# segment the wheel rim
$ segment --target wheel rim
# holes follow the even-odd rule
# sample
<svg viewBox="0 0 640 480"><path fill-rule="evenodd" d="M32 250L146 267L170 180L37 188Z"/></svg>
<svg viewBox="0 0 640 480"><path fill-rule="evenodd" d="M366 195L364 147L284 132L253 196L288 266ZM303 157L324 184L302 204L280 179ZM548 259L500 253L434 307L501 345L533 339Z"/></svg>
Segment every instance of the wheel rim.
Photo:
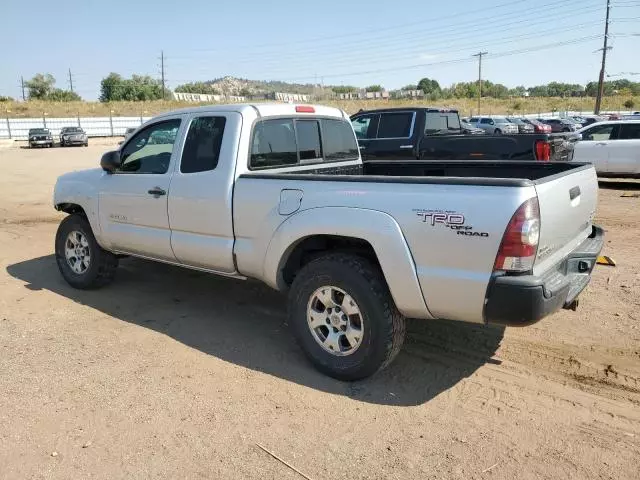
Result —
<svg viewBox="0 0 640 480"><path fill-rule="evenodd" d="M307 306L307 324L316 342L327 352L336 356L347 356L353 354L361 345L364 332L364 326L363 317L359 308L354 299L343 290L334 286L325 286L318 289L312 294Z"/></svg>
<svg viewBox="0 0 640 480"><path fill-rule="evenodd" d="M77 274L84 274L88 269L90 265L90 247L86 235L79 231L72 231L67 237L65 244L65 255L67 263L73 272Z"/></svg>

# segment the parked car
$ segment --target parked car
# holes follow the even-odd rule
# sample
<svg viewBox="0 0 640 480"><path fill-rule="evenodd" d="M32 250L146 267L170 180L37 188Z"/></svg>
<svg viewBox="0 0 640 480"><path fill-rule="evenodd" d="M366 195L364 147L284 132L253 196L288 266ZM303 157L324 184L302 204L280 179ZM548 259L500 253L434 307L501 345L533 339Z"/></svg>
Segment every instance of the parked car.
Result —
<svg viewBox="0 0 640 480"><path fill-rule="evenodd" d="M551 128L553 133L564 132L571 132L575 131L579 129L578 124L574 122L567 119L562 118L549 118L551 119L538 118L539 121L548 125L552 127Z"/></svg>
<svg viewBox="0 0 640 480"><path fill-rule="evenodd" d="M28 142L30 148L41 147L45 146L51 148L49 147L53 147L54 143L51 133L48 129L42 128L36 128L28 130Z"/></svg>
<svg viewBox="0 0 640 480"><path fill-rule="evenodd" d="M597 174L603 176L640 177L640 120L619 120L613 121L600 122L584 128L577 132L578 138L570 154L571 162L588 162L594 164Z"/></svg>
<svg viewBox="0 0 640 480"><path fill-rule="evenodd" d="M551 126L541 122L535 119L523 117L522 121L531 125L534 127L534 132L537 133L552 133L552 129Z"/></svg>
<svg viewBox="0 0 640 480"><path fill-rule="evenodd" d="M354 114L351 118L364 161L385 160L389 159L424 160L539 160L544 161L566 159L566 152L561 148L562 144L546 134L518 135L464 135L457 110L423 107L406 107L364 111ZM513 123L510 128L518 129Z"/></svg>
<svg viewBox="0 0 640 480"><path fill-rule="evenodd" d="M405 318L439 318L485 324L527 325L562 308L575 308L579 293L586 287L603 242L603 230L591 223L596 208L598 185L593 166L557 163L487 162L362 162L353 130L344 111L329 107L285 104L203 106L170 112L151 119L118 149L102 156L101 168L72 172L58 178L54 191L54 208L69 214L60 224L55 238L55 257L62 276L73 287L83 289L101 287L114 280L120 256L131 255L239 279L254 278L288 294L288 323L303 350L318 369L339 379L352 380L367 377L391 362L401 347L405 333ZM149 145L148 138L169 135L177 129L176 143Z"/></svg>
<svg viewBox="0 0 640 480"><path fill-rule="evenodd" d="M582 121L580 123L582 124L583 128L598 122L605 121L606 119L607 118L601 116L595 115L592 115L588 116L582 117Z"/></svg>
<svg viewBox="0 0 640 480"><path fill-rule="evenodd" d="M59 142L61 147L72 145L84 145L86 148L88 145L88 137L82 128L78 127L63 127L60 133L60 138Z"/></svg>
<svg viewBox="0 0 640 480"><path fill-rule="evenodd" d="M527 134L535 132L534 126L529 123L518 117L507 117L508 121L516 125L518 129L518 133Z"/></svg>
<svg viewBox="0 0 640 480"><path fill-rule="evenodd" d="M485 134L485 131L479 128L477 128L465 121L461 120L460 122L462 133L467 134L475 135L478 134Z"/></svg>
<svg viewBox="0 0 640 480"><path fill-rule="evenodd" d="M486 133L498 135L505 134L514 134L518 133L518 126L510 122L504 117L472 117L469 121L474 127L483 129Z"/></svg>
<svg viewBox="0 0 640 480"><path fill-rule="evenodd" d="M126 128L124 136L125 140L129 138L136 130L138 128L133 127L130 127Z"/></svg>

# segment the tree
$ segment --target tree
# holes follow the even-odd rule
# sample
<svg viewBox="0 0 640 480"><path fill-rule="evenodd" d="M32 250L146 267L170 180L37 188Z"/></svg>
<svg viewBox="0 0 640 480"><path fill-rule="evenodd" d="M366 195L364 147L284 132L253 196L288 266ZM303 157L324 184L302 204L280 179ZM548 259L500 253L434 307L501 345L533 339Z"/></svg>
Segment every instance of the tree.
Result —
<svg viewBox="0 0 640 480"><path fill-rule="evenodd" d="M409 85L404 86L400 89L403 91L409 91L418 90L418 89L417 85L413 84L409 84Z"/></svg>
<svg viewBox="0 0 640 480"><path fill-rule="evenodd" d="M371 85L369 86L368 86L364 89L368 92L381 92L383 91L383 87L380 85Z"/></svg>
<svg viewBox="0 0 640 480"><path fill-rule="evenodd" d="M55 88L47 95L46 100L63 102L76 101L82 101L81 97L75 92L63 90L58 88Z"/></svg>
<svg viewBox="0 0 640 480"><path fill-rule="evenodd" d="M160 81L148 76L133 75L130 79L123 78L121 75L112 72L101 81L101 91L100 102L119 101L125 100L128 101L146 101L162 99L162 85Z"/></svg>
<svg viewBox="0 0 640 480"><path fill-rule="evenodd" d="M0 95L0 102L12 102L15 100L12 97L8 96L4 96Z"/></svg>
<svg viewBox="0 0 640 480"><path fill-rule="evenodd" d="M629 109L633 109L635 107L635 103L633 99L629 99L624 102L624 107Z"/></svg>
<svg viewBox="0 0 640 480"><path fill-rule="evenodd" d="M441 92L441 88L438 82L435 80L427 78L422 78L418 83L417 88L423 91L425 95L434 94L438 94Z"/></svg>
<svg viewBox="0 0 640 480"><path fill-rule="evenodd" d="M29 99L45 99L51 92L56 82L55 78L50 74L44 74L38 73L31 79L24 83L27 88L29 93Z"/></svg>
<svg viewBox="0 0 640 480"><path fill-rule="evenodd" d="M353 86L334 86L336 87L332 87L332 91L336 94L352 93L357 91L357 88Z"/></svg>

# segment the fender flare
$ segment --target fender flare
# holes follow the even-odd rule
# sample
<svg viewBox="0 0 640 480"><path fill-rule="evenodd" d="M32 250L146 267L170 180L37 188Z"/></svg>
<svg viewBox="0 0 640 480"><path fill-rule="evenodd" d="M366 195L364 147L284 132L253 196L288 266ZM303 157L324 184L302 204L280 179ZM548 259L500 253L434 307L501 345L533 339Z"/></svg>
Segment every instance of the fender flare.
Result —
<svg viewBox="0 0 640 480"><path fill-rule="evenodd" d="M317 235L333 235L361 239L371 244L375 252L395 303L402 314L411 318L434 318L430 313L425 302L419 282L414 261L401 229L393 217L381 211L347 207L319 207L301 211L291 216L280 225L274 233L268 245L263 266L263 278L266 283L277 290L284 290L286 286L282 274L282 270L289 256L301 240Z"/></svg>
<svg viewBox="0 0 640 480"><path fill-rule="evenodd" d="M54 208L59 211L64 211L60 206L67 205L77 205L82 208L85 213L97 242L102 248L106 248L102 236L99 218L97 193L94 188L89 188L86 182L78 181L66 181L61 183L56 184L54 191Z"/></svg>

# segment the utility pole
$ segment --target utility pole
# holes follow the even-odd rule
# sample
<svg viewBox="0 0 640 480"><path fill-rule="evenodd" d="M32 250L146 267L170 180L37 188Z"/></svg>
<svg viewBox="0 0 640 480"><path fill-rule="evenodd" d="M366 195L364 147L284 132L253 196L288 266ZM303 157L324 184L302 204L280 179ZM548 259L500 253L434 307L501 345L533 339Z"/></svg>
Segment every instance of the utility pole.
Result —
<svg viewBox="0 0 640 480"><path fill-rule="evenodd" d="M71 92L75 91L73 89L73 85L72 74L70 69L69 67L68 74L70 90Z"/></svg>
<svg viewBox="0 0 640 480"><path fill-rule="evenodd" d="M482 57L487 54L489 53L487 52L482 52L482 51L478 53L471 56L478 57L479 61L479 67L478 80L479 84L478 99L478 111L477 113L479 116L480 112L481 105L482 85Z"/></svg>
<svg viewBox="0 0 640 480"><path fill-rule="evenodd" d="M163 49L161 52L161 72L162 92L162 99L164 100L166 99L165 90L165 75L164 62L164 58Z"/></svg>
<svg viewBox="0 0 640 480"><path fill-rule="evenodd" d="M22 97L23 101L26 101L25 90L25 86L23 76L21 76L21 83Z"/></svg>
<svg viewBox="0 0 640 480"><path fill-rule="evenodd" d="M604 39L602 51L602 62L599 77L598 91L594 110L594 114L599 114L600 112L602 99L604 91L604 83L606 60L606 55L609 48L607 44L608 40L609 17L610 11L610 0L607 0L606 16L605 23Z"/></svg>

